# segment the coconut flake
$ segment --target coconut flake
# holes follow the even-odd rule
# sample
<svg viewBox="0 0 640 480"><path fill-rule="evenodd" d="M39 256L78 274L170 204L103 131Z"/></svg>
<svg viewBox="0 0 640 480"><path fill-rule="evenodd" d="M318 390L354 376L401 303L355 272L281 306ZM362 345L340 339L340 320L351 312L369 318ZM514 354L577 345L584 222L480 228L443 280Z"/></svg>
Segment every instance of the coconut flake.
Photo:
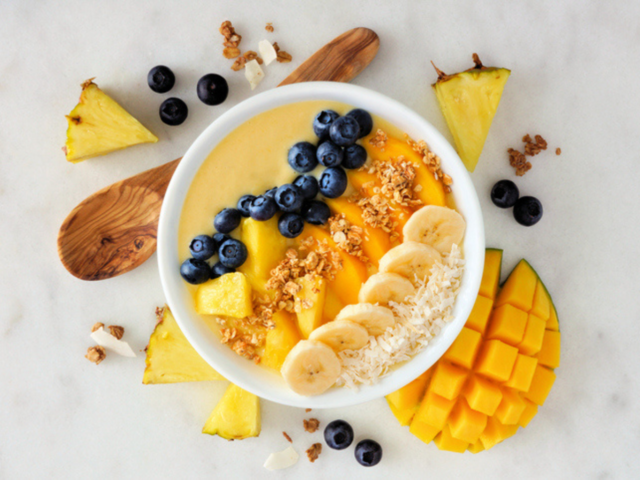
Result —
<svg viewBox="0 0 640 480"><path fill-rule="evenodd" d="M254 90L264 77L264 72L258 63L255 59L250 61L245 64L245 76L251 85L251 89Z"/></svg>
<svg viewBox="0 0 640 480"><path fill-rule="evenodd" d="M278 470L288 468L296 464L299 458L299 456L295 449L291 445L283 451L271 453L263 465L265 469L272 470Z"/></svg>
<svg viewBox="0 0 640 480"><path fill-rule="evenodd" d="M271 42L265 39L259 42L258 47L259 52L261 57L266 65L268 65L277 59L277 53Z"/></svg>
<svg viewBox="0 0 640 480"><path fill-rule="evenodd" d="M136 357L136 355L127 342L119 340L109 333L105 331L103 327L100 328L91 333L90 336L98 345L109 349L122 356L129 357Z"/></svg>

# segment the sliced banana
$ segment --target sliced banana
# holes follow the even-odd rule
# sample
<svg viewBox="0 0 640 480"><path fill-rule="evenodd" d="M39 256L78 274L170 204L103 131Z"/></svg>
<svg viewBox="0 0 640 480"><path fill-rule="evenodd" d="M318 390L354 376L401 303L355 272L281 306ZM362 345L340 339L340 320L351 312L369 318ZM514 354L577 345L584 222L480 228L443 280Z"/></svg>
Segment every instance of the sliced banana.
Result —
<svg viewBox="0 0 640 480"><path fill-rule="evenodd" d="M361 288L359 294L359 302L362 303L380 304L385 305L392 301L399 303L404 302L407 296L412 295L415 290L413 285L407 278L395 273L376 273L368 278Z"/></svg>
<svg viewBox="0 0 640 480"><path fill-rule="evenodd" d="M414 241L423 243L431 246L441 253L449 253L453 244L459 244L463 239L466 227L466 222L460 214L451 208L432 205L428 205L413 213L403 228L404 241Z"/></svg>
<svg viewBox="0 0 640 480"><path fill-rule="evenodd" d="M295 392L304 396L309 396L321 394L333 385L341 373L341 364L335 352L328 346L320 342L308 340L300 340L288 354L281 369L281 373L288 386Z"/></svg>
<svg viewBox="0 0 640 480"><path fill-rule="evenodd" d="M358 350L367 344L369 336L367 329L361 325L357 323L349 321L338 321L334 320L319 327L312 331L308 339L321 342L331 347L336 352L344 350Z"/></svg>
<svg viewBox="0 0 640 480"><path fill-rule="evenodd" d="M360 303L346 306L342 309L336 317L335 321L347 321L354 322L363 326L367 330L369 335L376 336L384 333L387 329L395 324L395 319L393 313L389 308L368 303Z"/></svg>
<svg viewBox="0 0 640 480"><path fill-rule="evenodd" d="M441 260L441 254L434 248L425 244L413 241L407 241L389 250L379 261L379 271L395 273L402 275L412 281L416 278L422 280L428 277L432 266L437 262Z"/></svg>

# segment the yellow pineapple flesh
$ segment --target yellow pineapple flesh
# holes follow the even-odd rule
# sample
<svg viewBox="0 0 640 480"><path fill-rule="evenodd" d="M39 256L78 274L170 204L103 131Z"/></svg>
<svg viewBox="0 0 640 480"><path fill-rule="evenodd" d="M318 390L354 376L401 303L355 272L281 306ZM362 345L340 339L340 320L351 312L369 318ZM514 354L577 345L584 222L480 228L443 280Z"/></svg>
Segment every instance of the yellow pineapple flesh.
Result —
<svg viewBox="0 0 640 480"><path fill-rule="evenodd" d="M90 79L82 85L82 91L79 102L66 118L68 120L67 139L63 149L69 162L76 163L94 157L142 143L154 143L158 141L157 137L146 128L115 101L105 93Z"/></svg>
<svg viewBox="0 0 640 480"><path fill-rule="evenodd" d="M217 435L228 440L241 440L250 437L255 437L259 435L261 430L261 422L259 400L257 396L248 392L233 384L230 384L222 398L216 406L203 428L202 432L211 435Z"/></svg>

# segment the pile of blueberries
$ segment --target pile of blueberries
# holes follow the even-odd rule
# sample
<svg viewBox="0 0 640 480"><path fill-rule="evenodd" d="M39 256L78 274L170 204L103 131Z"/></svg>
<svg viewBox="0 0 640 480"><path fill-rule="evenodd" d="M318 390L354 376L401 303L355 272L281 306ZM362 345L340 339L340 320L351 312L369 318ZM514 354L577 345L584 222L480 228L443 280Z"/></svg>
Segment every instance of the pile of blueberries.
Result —
<svg viewBox="0 0 640 480"><path fill-rule="evenodd" d="M217 74L207 74L198 80L197 89L197 95L202 102L208 105L218 105L224 102L228 95L229 89L225 78ZM162 121L167 125L176 126L182 124L186 119L188 115L188 108L185 102L179 98L175 97L167 98L161 105L159 113ZM150 88L157 93L165 93L171 90L175 84L175 76L171 69L165 66L156 66L149 71L147 80Z"/></svg>
<svg viewBox="0 0 640 480"><path fill-rule="evenodd" d="M520 224L524 226L531 226L537 223L541 219L543 212L542 204L537 198L530 196L526 196L520 197L518 188L515 183L509 180L501 180L494 185L491 191L491 198L493 203L500 208L514 208L513 213L515 220Z"/></svg>
<svg viewBox="0 0 640 480"><path fill-rule="evenodd" d="M343 450L350 446L354 439L354 433L352 428L345 420L335 420L328 424L324 432L325 441L330 448L338 450ZM370 439L366 439L361 441L356 445L354 454L356 459L361 465L369 467L377 465L380 461L382 457L382 448L378 442Z"/></svg>

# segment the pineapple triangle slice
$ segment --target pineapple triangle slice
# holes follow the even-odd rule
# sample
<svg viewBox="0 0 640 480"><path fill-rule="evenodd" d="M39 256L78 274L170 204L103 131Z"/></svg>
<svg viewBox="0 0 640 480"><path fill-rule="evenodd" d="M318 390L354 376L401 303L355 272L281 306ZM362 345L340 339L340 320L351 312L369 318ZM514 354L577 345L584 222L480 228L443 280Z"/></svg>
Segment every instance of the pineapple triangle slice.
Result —
<svg viewBox="0 0 640 480"><path fill-rule="evenodd" d="M473 172L479 159L494 116L498 107L505 84L510 74L510 70L504 68L484 67L475 53L473 57L476 66L466 71L451 75L447 75L436 68L439 75L437 82L433 85L439 104L455 142L456 148L461 159L469 171Z"/></svg>
<svg viewBox="0 0 640 480"><path fill-rule="evenodd" d="M219 402L204 425L202 432L211 435L218 435L228 440L240 440L245 438L259 436L261 429L261 422L259 401L258 397L248 392L233 384L230 384Z"/></svg>
<svg viewBox="0 0 640 480"><path fill-rule="evenodd" d="M79 102L67 117L68 123L67 138L64 150L68 161L75 163L97 156L102 155L131 146L143 143L154 143L158 141L157 137L146 128L115 101L101 90L90 78L82 86L82 91Z"/></svg>
<svg viewBox="0 0 640 480"><path fill-rule="evenodd" d="M146 354L146 366L143 377L143 384L160 384L214 380L224 380L195 350L190 344L179 328L169 308L165 307L159 315L159 320L150 338Z"/></svg>

